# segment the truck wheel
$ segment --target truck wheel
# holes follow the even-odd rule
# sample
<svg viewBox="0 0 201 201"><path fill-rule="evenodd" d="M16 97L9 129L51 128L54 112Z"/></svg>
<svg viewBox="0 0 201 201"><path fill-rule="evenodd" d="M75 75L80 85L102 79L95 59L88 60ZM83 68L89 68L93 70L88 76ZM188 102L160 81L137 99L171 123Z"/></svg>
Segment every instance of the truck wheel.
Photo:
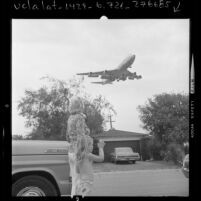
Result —
<svg viewBox="0 0 201 201"><path fill-rule="evenodd" d="M40 176L25 176L15 182L12 186L12 196L18 196L16 197L27 196L41 196L39 197L46 196L56 196L58 195L56 190L53 184L45 178Z"/></svg>

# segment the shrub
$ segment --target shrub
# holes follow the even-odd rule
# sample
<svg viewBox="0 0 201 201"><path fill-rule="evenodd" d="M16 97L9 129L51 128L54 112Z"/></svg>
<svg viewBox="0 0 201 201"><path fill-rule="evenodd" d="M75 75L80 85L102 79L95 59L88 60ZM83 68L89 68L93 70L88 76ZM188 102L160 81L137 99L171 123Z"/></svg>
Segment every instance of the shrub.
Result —
<svg viewBox="0 0 201 201"><path fill-rule="evenodd" d="M149 139L142 139L141 142L141 153L142 159L143 161L148 160L149 160L151 156L150 155L150 151L148 145Z"/></svg>
<svg viewBox="0 0 201 201"><path fill-rule="evenodd" d="M98 139L94 137L93 140L93 149L92 153L98 155L99 153L98 145L97 145L99 141Z"/></svg>
<svg viewBox="0 0 201 201"><path fill-rule="evenodd" d="M162 158L161 151L163 150L163 146L162 145L159 141L154 138L155 139L150 140L148 143L148 148L150 152L151 157L155 160L161 160Z"/></svg>
<svg viewBox="0 0 201 201"><path fill-rule="evenodd" d="M180 164L181 166L183 158L184 154L184 152L181 145L180 144L172 143L168 145L165 153L164 159L167 161L172 161L176 164L178 165Z"/></svg>

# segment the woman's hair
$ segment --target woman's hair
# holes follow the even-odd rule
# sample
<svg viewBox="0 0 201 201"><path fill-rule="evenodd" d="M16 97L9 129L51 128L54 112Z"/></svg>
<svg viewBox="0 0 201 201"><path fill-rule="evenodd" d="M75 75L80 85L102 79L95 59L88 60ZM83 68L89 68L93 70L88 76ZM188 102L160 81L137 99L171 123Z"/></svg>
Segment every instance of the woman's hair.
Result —
<svg viewBox="0 0 201 201"><path fill-rule="evenodd" d="M84 107L82 99L79 97L74 96L74 97L71 98L69 105L69 112L72 114L78 113L82 113L84 109Z"/></svg>
<svg viewBox="0 0 201 201"><path fill-rule="evenodd" d="M66 136L67 134L67 140L71 141L72 138L73 140L73 137L76 141L77 140L76 138L81 135L86 134L84 135L89 135L90 133L90 131L86 124L85 120L85 116L84 116L81 114L72 114L74 115L70 115L69 119L68 117L67 127L67 131Z"/></svg>
<svg viewBox="0 0 201 201"><path fill-rule="evenodd" d="M90 136L86 135L80 135L77 139L77 147L76 154L77 162L81 162L90 151L89 148L90 144L93 144L93 140Z"/></svg>

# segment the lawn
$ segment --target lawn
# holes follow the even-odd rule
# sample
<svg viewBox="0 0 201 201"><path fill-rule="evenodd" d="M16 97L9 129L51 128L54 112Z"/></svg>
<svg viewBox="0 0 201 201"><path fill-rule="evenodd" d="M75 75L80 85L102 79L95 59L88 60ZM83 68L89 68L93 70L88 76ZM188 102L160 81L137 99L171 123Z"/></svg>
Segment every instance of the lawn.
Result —
<svg viewBox="0 0 201 201"><path fill-rule="evenodd" d="M163 169L176 169L180 168L180 167L176 165L171 162L161 161L138 161L134 164L124 163L117 164L111 163L95 163L93 164L94 168L94 172L107 172L120 171L124 171L141 170L146 170Z"/></svg>

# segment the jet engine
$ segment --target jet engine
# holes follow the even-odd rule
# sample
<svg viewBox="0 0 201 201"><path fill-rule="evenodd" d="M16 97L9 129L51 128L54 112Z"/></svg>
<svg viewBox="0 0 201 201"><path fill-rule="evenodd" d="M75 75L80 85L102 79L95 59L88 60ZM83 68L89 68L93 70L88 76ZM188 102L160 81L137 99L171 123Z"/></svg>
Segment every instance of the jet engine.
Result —
<svg viewBox="0 0 201 201"><path fill-rule="evenodd" d="M128 79L133 80L136 78L137 80L138 78L138 77L135 71L134 73L131 74L133 75L128 76Z"/></svg>
<svg viewBox="0 0 201 201"><path fill-rule="evenodd" d="M112 79L110 80L114 79L114 76L108 73L108 71L104 71L104 72L101 76L102 79Z"/></svg>
<svg viewBox="0 0 201 201"><path fill-rule="evenodd" d="M88 76L89 77L98 77L100 75L95 74L91 72L90 72Z"/></svg>
<svg viewBox="0 0 201 201"><path fill-rule="evenodd" d="M131 76L129 76L128 79L133 80L134 80L135 76L133 75Z"/></svg>
<svg viewBox="0 0 201 201"><path fill-rule="evenodd" d="M123 74L122 74L120 78L118 79L125 81L127 78L127 76Z"/></svg>
<svg viewBox="0 0 201 201"><path fill-rule="evenodd" d="M108 74L104 75L105 74L101 75L101 79L107 79L111 81L114 81L115 79L115 77L111 75Z"/></svg>
<svg viewBox="0 0 201 201"><path fill-rule="evenodd" d="M110 77L110 75L103 75L105 74L101 75L101 79L109 79Z"/></svg>

